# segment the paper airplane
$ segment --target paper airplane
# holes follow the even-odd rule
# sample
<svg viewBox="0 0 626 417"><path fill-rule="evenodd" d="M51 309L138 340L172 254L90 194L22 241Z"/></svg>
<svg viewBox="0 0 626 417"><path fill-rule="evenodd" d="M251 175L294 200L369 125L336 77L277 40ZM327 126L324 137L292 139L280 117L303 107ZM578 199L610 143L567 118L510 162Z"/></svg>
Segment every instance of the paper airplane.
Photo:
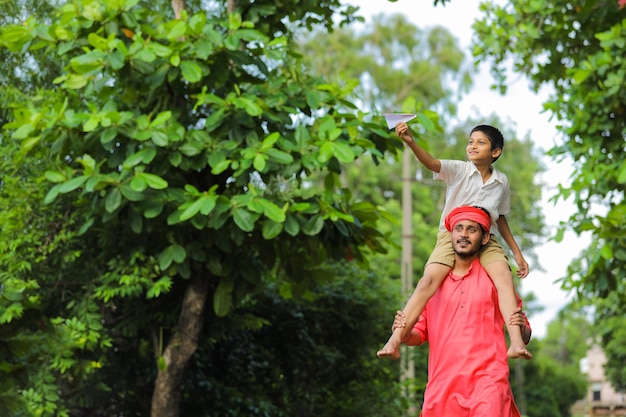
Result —
<svg viewBox="0 0 626 417"><path fill-rule="evenodd" d="M397 123L404 122L406 123L416 117L416 114L398 113L387 113L382 115L386 118L385 119L389 129L394 129Z"/></svg>

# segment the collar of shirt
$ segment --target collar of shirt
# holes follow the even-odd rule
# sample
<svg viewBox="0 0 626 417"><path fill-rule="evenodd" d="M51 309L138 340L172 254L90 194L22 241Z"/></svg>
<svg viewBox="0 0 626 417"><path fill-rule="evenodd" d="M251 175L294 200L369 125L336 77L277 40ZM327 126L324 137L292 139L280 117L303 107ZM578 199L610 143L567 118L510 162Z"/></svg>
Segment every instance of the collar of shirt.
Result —
<svg viewBox="0 0 626 417"><path fill-rule="evenodd" d="M479 262L479 258L477 256L471 263L467 271L462 275L456 275L452 273L453 269L450 273L448 277L455 281L461 281L470 276L474 267L477 262Z"/></svg>
<svg viewBox="0 0 626 417"><path fill-rule="evenodd" d="M500 173L496 169L492 164L491 167L491 175L489 179L484 185L497 181L497 182L502 183L504 182ZM471 175L481 175L480 171L477 169L475 165L473 165L474 170L472 171Z"/></svg>

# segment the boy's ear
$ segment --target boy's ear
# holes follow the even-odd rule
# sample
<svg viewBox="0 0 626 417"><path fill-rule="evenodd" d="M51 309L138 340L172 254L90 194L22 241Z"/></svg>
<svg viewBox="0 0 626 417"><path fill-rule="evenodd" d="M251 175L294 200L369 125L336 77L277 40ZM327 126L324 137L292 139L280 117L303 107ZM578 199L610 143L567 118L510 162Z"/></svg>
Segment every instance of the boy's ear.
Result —
<svg viewBox="0 0 626 417"><path fill-rule="evenodd" d="M492 156L494 159L499 157L500 156L502 152L502 148L497 148L493 150L492 151Z"/></svg>

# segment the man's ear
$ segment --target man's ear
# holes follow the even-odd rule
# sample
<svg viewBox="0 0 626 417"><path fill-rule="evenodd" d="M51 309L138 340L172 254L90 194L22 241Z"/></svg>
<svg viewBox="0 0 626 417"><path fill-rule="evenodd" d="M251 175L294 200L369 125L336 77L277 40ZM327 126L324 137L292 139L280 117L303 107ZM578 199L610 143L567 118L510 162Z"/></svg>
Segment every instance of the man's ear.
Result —
<svg viewBox="0 0 626 417"><path fill-rule="evenodd" d="M482 242L482 244L483 246L487 244L490 239L490 233L486 232L483 231Z"/></svg>

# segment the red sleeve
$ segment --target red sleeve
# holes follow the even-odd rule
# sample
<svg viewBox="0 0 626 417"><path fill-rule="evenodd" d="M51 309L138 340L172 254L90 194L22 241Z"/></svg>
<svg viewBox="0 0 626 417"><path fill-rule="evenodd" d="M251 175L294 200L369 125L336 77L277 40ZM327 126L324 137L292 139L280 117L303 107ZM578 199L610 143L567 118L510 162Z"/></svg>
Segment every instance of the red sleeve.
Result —
<svg viewBox="0 0 626 417"><path fill-rule="evenodd" d="M428 340L427 323L427 305L423 311L414 327L412 334L412 339L414 333L417 333L421 339L421 343L412 345L417 346L424 343Z"/></svg>

